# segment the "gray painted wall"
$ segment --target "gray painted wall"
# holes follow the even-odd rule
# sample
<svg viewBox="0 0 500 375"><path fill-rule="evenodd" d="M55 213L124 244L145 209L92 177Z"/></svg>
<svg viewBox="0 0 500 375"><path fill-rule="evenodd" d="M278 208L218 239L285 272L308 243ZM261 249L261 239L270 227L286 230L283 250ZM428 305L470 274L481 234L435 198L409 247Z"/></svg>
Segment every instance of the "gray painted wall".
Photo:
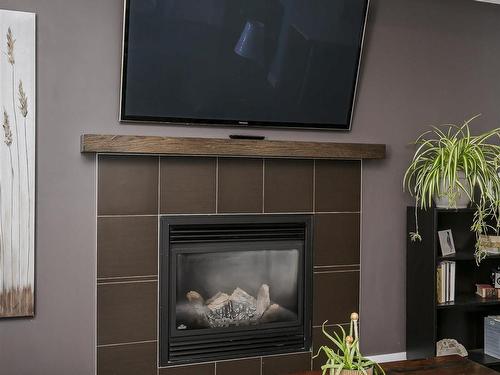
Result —
<svg viewBox="0 0 500 375"><path fill-rule="evenodd" d="M79 135L85 132L180 136L226 137L235 130L141 125L120 125L118 121L122 11L122 0L0 0L0 7L38 13L38 194L36 286L36 318L32 320L0 320L0 373L12 375L57 374L89 375L94 372L95 318L95 158L79 154ZM405 205L411 201L401 192L401 177L413 149L406 145L428 124L462 120L476 113L483 113L484 117L477 123L479 131L490 128L500 120L500 80L498 71L500 56L500 6L466 0L373 0L353 128L352 133L323 133L311 131L269 131L265 134L272 139L360 142L379 142L388 144L388 160L365 163L363 179L362 282L362 329L364 349L369 355L405 351L405 328ZM247 133L263 133L256 129Z"/></svg>

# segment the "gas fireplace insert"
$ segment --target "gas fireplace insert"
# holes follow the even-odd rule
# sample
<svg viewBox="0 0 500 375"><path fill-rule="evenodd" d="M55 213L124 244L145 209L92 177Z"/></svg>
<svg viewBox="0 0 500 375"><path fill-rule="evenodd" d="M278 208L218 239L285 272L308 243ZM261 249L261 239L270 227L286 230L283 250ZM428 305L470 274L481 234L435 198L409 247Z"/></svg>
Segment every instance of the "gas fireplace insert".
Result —
<svg viewBox="0 0 500 375"><path fill-rule="evenodd" d="M308 215L294 215L194 216L166 216L161 218L160 316L160 366L301 351L310 349L311 337L312 218Z"/></svg>

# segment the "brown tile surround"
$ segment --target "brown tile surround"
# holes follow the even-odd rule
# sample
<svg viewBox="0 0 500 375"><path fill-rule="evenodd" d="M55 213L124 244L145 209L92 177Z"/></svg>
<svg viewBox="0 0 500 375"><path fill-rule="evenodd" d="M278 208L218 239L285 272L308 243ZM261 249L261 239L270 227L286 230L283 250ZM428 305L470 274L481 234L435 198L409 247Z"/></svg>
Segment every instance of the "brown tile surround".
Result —
<svg viewBox="0 0 500 375"><path fill-rule="evenodd" d="M359 270L353 271L344 271L325 271L315 272L313 278L313 326L320 326L326 321L330 324L344 323L348 321L351 313L359 310Z"/></svg>
<svg viewBox="0 0 500 375"><path fill-rule="evenodd" d="M97 352L98 372L99 375L157 375L156 359L157 355L156 350L157 342L148 342L108 347L99 347Z"/></svg>
<svg viewBox="0 0 500 375"><path fill-rule="evenodd" d="M218 166L218 213L263 213L263 159L220 158Z"/></svg>
<svg viewBox="0 0 500 375"><path fill-rule="evenodd" d="M314 162L310 160L278 159L267 159L265 162L264 172L265 176L264 191L264 212L268 213L283 212L289 213L298 212L309 212L313 211L313 190Z"/></svg>
<svg viewBox="0 0 500 375"><path fill-rule="evenodd" d="M216 212L216 158L184 157L162 157L160 161L160 213L165 214L208 214Z"/></svg>
<svg viewBox="0 0 500 375"><path fill-rule="evenodd" d="M355 212L360 211L361 203L361 189L357 188L361 185L361 161L338 161L316 160L315 165L315 176L316 180L315 199L315 210L318 212Z"/></svg>
<svg viewBox="0 0 500 375"><path fill-rule="evenodd" d="M235 375L233 374L242 375L251 375L260 374L262 364L260 358L253 358L249 359L229 361L224 361L218 362L216 370L218 375Z"/></svg>
<svg viewBox="0 0 500 375"><path fill-rule="evenodd" d="M360 223L360 213L337 213L335 214L316 214L314 223L315 239L314 247L315 251L314 256L314 262L315 266L348 265L355 265L360 263L360 237L359 233Z"/></svg>
<svg viewBox="0 0 500 375"><path fill-rule="evenodd" d="M156 216L140 216L138 217L99 217L97 223L97 246L99 250L97 262L98 269L97 274L98 279L114 278L136 276L156 276L158 272L158 221Z"/></svg>
<svg viewBox="0 0 500 375"><path fill-rule="evenodd" d="M282 375L294 373L304 371L311 370L311 353L300 353L298 354L293 354L277 356L267 357L262 358L262 375Z"/></svg>
<svg viewBox="0 0 500 375"><path fill-rule="evenodd" d="M211 363L207 364L202 364L183 366L169 368L165 368L159 369L158 374L161 375L215 375L215 363Z"/></svg>
<svg viewBox="0 0 500 375"><path fill-rule="evenodd" d="M157 281L120 282L98 284L97 289L97 322L98 332L97 339L98 345L117 344L153 340L157 339L156 323L157 319Z"/></svg>
<svg viewBox="0 0 500 375"><path fill-rule="evenodd" d="M146 156L108 156L99 159L98 178L98 190L97 194L98 210L98 215L135 215L158 214L158 158Z"/></svg>
<svg viewBox="0 0 500 375"><path fill-rule="evenodd" d="M347 322L350 312L359 310L359 291L361 163L354 161L230 158L202 157L115 156L100 155L98 165L98 230L97 341L98 375L158 374L169 375L281 375L291 371L308 370L311 365L310 353L292 354L156 369L156 352L158 225L159 214L185 214L304 213L315 214L314 250L314 285L313 348L323 343L318 326L326 319L330 324Z"/></svg>

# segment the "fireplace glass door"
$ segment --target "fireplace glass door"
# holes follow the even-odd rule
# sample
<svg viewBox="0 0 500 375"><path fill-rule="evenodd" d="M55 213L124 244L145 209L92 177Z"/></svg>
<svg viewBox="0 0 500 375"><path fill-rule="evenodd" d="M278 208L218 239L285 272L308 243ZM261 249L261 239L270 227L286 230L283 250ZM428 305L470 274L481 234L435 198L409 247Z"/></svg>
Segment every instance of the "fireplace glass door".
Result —
<svg viewBox="0 0 500 375"><path fill-rule="evenodd" d="M185 331L203 329L219 329L235 327L243 329L272 324L297 323L299 319L301 298L299 291L302 287L303 274L301 268L304 244L296 241L273 242L208 244L174 246L171 275L175 278L175 331Z"/></svg>

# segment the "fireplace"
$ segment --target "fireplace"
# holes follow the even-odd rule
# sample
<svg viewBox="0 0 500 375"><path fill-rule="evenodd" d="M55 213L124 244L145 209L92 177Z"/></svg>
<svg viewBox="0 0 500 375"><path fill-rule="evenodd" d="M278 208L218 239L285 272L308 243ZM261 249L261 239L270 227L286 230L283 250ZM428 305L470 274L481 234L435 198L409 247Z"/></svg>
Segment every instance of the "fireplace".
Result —
<svg viewBox="0 0 500 375"><path fill-rule="evenodd" d="M161 216L161 232L159 352L160 366L302 351L309 351L311 342L312 219L311 215L255 215L203 216L194 215L190 216Z"/></svg>

